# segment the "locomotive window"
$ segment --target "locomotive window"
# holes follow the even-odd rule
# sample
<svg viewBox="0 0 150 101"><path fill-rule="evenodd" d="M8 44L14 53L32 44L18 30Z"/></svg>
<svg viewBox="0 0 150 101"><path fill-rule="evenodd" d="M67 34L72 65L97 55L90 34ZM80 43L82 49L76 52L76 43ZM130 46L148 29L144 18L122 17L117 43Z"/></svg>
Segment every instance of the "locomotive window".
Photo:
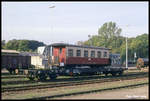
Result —
<svg viewBox="0 0 150 101"><path fill-rule="evenodd" d="M81 56L81 50L77 50L77 51L76 54L77 52L76 56Z"/></svg>
<svg viewBox="0 0 150 101"><path fill-rule="evenodd" d="M104 52L104 57L107 57L107 52Z"/></svg>
<svg viewBox="0 0 150 101"><path fill-rule="evenodd" d="M95 55L95 51L91 51L91 57L93 57L94 59Z"/></svg>
<svg viewBox="0 0 150 101"><path fill-rule="evenodd" d="M88 57L88 51L86 49L84 52L84 57Z"/></svg>
<svg viewBox="0 0 150 101"><path fill-rule="evenodd" d="M68 56L73 56L73 49L68 49Z"/></svg>
<svg viewBox="0 0 150 101"><path fill-rule="evenodd" d="M97 57L100 58L101 58L101 52L99 50L97 53Z"/></svg>

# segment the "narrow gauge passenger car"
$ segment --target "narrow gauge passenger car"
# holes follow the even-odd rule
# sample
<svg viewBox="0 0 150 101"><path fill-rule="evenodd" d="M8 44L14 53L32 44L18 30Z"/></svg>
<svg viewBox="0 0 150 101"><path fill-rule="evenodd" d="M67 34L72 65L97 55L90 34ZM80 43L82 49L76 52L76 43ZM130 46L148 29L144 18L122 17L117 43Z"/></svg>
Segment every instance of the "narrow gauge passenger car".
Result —
<svg viewBox="0 0 150 101"><path fill-rule="evenodd" d="M77 66L93 66L91 67L98 66L106 66L110 65L109 50L111 49L100 47L84 46L74 45L59 43L55 44L52 44L53 50L52 57L52 61L53 65L60 66L68 66L72 67Z"/></svg>
<svg viewBox="0 0 150 101"><path fill-rule="evenodd" d="M54 43L56 44L52 44L49 46L52 52L51 51L51 55L50 53L51 58L49 62L51 65L51 66L55 67L55 66L59 68L59 75L63 75L65 74L70 75L74 75L81 74L79 75L86 74L99 74L103 73L107 75L109 73L113 74L111 75L116 75L117 73L122 74L123 70L121 67L122 66L116 65L119 67L110 67L112 63L111 64L110 51L112 49L102 47L86 46L75 45L60 43Z"/></svg>

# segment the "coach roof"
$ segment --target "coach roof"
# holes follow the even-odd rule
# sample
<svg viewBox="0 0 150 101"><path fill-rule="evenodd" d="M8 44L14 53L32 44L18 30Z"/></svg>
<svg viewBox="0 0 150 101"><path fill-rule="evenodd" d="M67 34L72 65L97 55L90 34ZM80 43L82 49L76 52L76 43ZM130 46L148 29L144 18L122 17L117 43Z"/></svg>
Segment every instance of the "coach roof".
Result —
<svg viewBox="0 0 150 101"><path fill-rule="evenodd" d="M21 52L14 50L8 50L2 49L1 52L4 53L10 53L15 54L19 54Z"/></svg>
<svg viewBox="0 0 150 101"><path fill-rule="evenodd" d="M58 46L67 47L65 46L75 47L88 48L100 49L111 50L110 48L100 47L93 46L81 45L76 45L64 43L54 43L48 46L60 47Z"/></svg>

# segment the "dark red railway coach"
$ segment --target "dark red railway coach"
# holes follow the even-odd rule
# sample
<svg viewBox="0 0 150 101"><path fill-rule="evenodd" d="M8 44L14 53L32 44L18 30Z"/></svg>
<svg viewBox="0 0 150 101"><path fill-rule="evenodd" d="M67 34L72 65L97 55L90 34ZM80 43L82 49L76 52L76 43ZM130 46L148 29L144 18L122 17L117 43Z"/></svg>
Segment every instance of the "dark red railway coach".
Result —
<svg viewBox="0 0 150 101"><path fill-rule="evenodd" d="M85 46L73 45L61 43L55 43L57 44L52 44L53 50L53 56L52 54L53 58L52 59L55 65L64 66L105 66L110 65L109 50L111 49L107 48L99 47Z"/></svg>

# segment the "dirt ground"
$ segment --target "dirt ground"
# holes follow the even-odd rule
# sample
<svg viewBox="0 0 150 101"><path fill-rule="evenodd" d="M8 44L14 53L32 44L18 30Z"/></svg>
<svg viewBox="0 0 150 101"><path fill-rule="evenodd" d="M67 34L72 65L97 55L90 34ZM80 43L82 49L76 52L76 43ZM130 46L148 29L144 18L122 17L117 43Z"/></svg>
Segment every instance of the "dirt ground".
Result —
<svg viewBox="0 0 150 101"><path fill-rule="evenodd" d="M78 95L72 96L68 96L60 98L57 99L149 99L149 86L147 85L143 85L145 86L141 86L133 88L127 88L115 90L107 91L100 92L87 94Z"/></svg>

